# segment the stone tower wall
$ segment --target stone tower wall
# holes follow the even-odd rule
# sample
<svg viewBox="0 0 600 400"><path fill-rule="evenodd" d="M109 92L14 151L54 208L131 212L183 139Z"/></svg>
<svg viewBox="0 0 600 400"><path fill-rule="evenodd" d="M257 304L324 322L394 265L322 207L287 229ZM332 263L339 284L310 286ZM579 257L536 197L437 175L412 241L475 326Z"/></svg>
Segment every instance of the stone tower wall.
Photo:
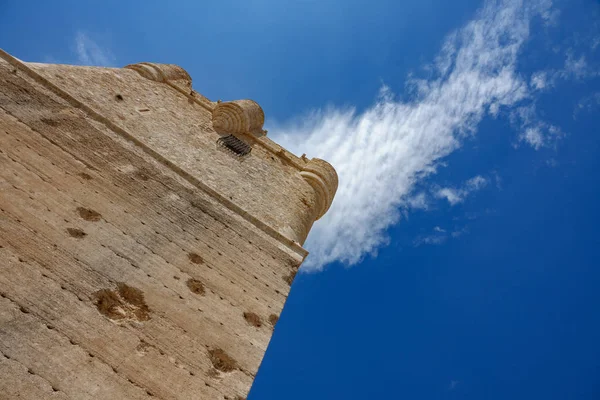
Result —
<svg viewBox="0 0 600 400"><path fill-rule="evenodd" d="M328 209L337 185L336 173L327 163L295 157L263 136L260 107L253 102L213 103L192 90L189 75L179 67L144 64L123 69L112 69L23 63L0 51L0 398L51 399L243 399L247 394L259 366L297 270L307 252L300 246L314 221ZM216 144L223 134L234 134L253 146L250 155L240 159Z"/></svg>

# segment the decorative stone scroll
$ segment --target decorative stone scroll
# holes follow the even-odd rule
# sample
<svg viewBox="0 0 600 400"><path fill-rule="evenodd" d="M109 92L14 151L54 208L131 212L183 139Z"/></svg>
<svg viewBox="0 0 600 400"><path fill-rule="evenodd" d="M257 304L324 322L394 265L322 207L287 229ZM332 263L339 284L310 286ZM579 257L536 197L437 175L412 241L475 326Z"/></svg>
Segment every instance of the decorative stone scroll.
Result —
<svg viewBox="0 0 600 400"><path fill-rule="evenodd" d="M338 186L338 176L332 165L323 160L314 158L308 161L308 162L300 173L300 174L311 186L315 190L317 202L317 219L321 218L327 211L331 205Z"/></svg>
<svg viewBox="0 0 600 400"><path fill-rule="evenodd" d="M262 130L264 122L264 113L261 107L255 102L251 100L237 100L235 101L218 103L212 113L212 119L213 127L217 132L232 133L251 133L257 136L262 136L266 133Z"/></svg>
<svg viewBox="0 0 600 400"><path fill-rule="evenodd" d="M184 90L190 91L192 86L192 79L185 69L175 64L164 64L143 62L141 63L133 64L125 66L124 68L131 69L137 72L142 76L146 78L154 81L173 84Z"/></svg>

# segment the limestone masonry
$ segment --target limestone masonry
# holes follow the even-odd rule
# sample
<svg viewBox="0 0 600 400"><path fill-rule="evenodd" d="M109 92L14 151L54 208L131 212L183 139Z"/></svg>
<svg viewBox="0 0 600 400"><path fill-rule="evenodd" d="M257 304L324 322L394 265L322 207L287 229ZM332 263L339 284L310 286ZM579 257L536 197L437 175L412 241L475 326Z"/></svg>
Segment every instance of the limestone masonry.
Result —
<svg viewBox="0 0 600 400"><path fill-rule="evenodd" d="M337 173L326 161L295 156L266 137L263 110L252 100L213 102L193 90L188 72L175 65L139 63L121 69L25 63L0 50L0 399L245 399L254 379L297 270L308 253L301 247L315 221L328 210L337 188Z"/></svg>

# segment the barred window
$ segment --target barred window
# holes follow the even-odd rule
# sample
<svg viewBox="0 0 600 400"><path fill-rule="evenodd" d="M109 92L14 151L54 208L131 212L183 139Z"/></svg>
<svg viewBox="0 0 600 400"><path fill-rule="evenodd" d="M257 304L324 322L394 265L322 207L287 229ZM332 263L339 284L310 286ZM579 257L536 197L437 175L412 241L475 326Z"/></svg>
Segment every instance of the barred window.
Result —
<svg viewBox="0 0 600 400"><path fill-rule="evenodd" d="M231 134L222 137L217 140L217 144L233 153L235 155L239 157L245 156L251 152L251 146L246 143L235 136Z"/></svg>

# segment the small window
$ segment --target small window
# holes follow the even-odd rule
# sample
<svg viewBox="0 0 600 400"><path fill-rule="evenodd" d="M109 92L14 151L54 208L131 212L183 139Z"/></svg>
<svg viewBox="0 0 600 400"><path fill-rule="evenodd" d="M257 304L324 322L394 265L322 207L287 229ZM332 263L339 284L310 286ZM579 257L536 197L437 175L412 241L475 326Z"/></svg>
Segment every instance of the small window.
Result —
<svg viewBox="0 0 600 400"><path fill-rule="evenodd" d="M241 140L235 136L230 134L231 135L224 136L218 139L217 142L218 145L227 149L237 156L240 157L247 155L251 152L251 146Z"/></svg>

